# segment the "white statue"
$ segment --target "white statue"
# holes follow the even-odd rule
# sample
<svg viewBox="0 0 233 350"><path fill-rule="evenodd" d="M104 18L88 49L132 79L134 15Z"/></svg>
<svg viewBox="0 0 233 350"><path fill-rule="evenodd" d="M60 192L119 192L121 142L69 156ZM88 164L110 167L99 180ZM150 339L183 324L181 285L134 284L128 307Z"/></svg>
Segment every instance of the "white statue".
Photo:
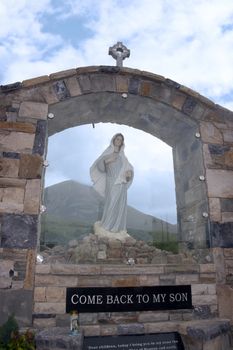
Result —
<svg viewBox="0 0 233 350"><path fill-rule="evenodd" d="M90 173L94 188L100 195L104 197L104 206L103 215L101 221L96 223L98 227L103 228L105 232L126 233L127 200L127 190L131 184L133 179L133 168L127 159L124 153L124 135L117 133L119 134L114 135L109 146L92 165L90 169Z"/></svg>

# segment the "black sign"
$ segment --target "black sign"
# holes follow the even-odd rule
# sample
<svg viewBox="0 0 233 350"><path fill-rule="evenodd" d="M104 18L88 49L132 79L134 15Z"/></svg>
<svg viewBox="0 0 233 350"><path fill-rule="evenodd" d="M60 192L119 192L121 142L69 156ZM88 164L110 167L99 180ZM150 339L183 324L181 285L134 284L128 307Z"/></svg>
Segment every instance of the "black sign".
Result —
<svg viewBox="0 0 233 350"><path fill-rule="evenodd" d="M111 312L155 310L192 309L191 285L182 285L180 286L164 286L142 287L130 287L108 288L104 288L100 287L96 288L67 288L66 301L66 311L67 313L74 310L81 312Z"/></svg>
<svg viewBox="0 0 233 350"><path fill-rule="evenodd" d="M91 337L84 337L83 350L104 350L108 349L115 350L184 350L183 342L179 334L175 332L171 333L162 333L152 334L132 335L113 336Z"/></svg>

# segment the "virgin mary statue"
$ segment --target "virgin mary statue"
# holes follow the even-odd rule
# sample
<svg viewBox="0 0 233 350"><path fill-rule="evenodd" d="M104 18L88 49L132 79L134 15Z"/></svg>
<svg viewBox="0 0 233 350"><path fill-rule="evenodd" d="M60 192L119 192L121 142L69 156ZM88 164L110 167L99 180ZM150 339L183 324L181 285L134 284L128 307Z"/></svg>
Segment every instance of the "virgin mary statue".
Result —
<svg viewBox="0 0 233 350"><path fill-rule="evenodd" d="M94 225L95 231L103 229L102 231L109 232L127 234L126 229L127 207L127 190L131 184L133 179L133 168L127 159L124 153L124 136L118 133L112 137L110 145L93 164L90 169L90 175L93 182L93 187L100 195L104 197L104 207L102 219Z"/></svg>

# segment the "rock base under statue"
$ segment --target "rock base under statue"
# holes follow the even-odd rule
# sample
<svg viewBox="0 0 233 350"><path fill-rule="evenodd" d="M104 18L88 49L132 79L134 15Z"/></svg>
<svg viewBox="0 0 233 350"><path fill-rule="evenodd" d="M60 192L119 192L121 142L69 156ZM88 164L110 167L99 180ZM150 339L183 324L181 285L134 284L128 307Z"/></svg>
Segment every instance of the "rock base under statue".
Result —
<svg viewBox="0 0 233 350"><path fill-rule="evenodd" d="M94 234L101 238L105 238L104 237L114 240L119 240L123 242L129 238L131 238L131 236L126 232L128 231L123 231L123 230L119 232L112 232L105 229L100 225L100 221L96 221L94 225Z"/></svg>

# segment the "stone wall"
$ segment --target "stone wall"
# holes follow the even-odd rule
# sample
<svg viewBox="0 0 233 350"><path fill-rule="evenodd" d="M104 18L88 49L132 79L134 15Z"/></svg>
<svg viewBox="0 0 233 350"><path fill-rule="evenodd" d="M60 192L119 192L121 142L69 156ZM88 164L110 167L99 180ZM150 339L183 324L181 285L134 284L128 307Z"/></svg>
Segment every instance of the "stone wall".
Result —
<svg viewBox="0 0 233 350"><path fill-rule="evenodd" d="M43 185L43 165L46 155L47 136L71 127L88 123L111 122L128 125L145 131L161 139L173 147L178 217L182 240L186 242L187 247L205 247L209 245L216 248L215 259L219 285L231 284L231 279L221 278L221 271L226 271L231 264L228 249L233 247L232 229L233 221L233 114L192 90L166 78L151 73L125 68L99 66L74 69L0 87L0 266L0 298L5 302L1 303L0 316L0 324L4 321L9 313L14 310L21 324L30 324L34 283L35 261L39 232Z"/></svg>
<svg viewBox="0 0 233 350"><path fill-rule="evenodd" d="M132 328L130 332L139 333L143 330L146 334L153 332L160 322L168 322L165 327L169 328L169 322L171 322L172 327L184 321L207 319L215 318L218 314L218 310L216 289L215 268L214 264L188 265L189 266L173 265L136 265L132 266L116 265L67 265L55 263L56 264L45 264L37 265L36 270L34 308L33 318L35 327L42 328L44 327L65 326L69 327L69 314L65 314L66 298L66 287L130 287L192 284L192 290L193 310L152 311L99 313L88 313L80 314L80 322L81 328L86 335L100 335L117 334L120 327L125 327Z"/></svg>

